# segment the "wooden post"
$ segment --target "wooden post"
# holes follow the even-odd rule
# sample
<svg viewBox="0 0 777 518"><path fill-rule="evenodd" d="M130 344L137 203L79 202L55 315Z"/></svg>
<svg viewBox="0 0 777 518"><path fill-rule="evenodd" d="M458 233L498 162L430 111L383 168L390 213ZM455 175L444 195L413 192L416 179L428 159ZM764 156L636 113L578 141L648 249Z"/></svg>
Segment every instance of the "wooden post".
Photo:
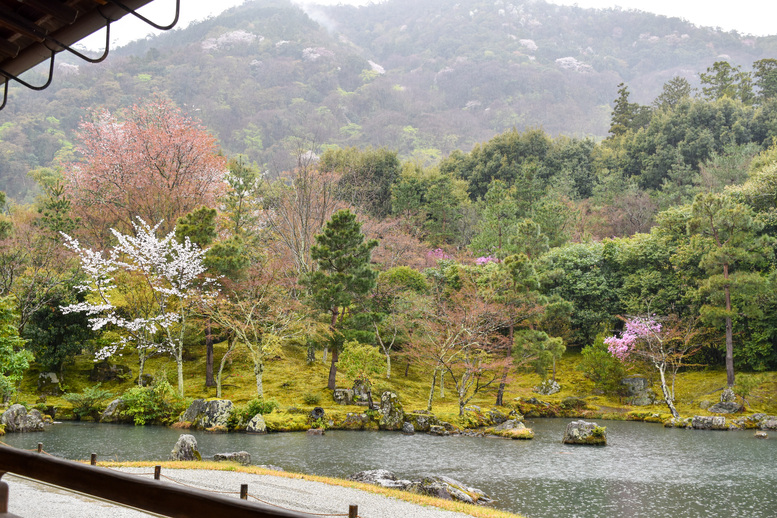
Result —
<svg viewBox="0 0 777 518"><path fill-rule="evenodd" d="M241 484L240 491L240 498L243 500L247 500L248 496L248 484Z"/></svg>
<svg viewBox="0 0 777 518"><path fill-rule="evenodd" d="M349 510L348 517L351 518L358 518L358 506L356 505L351 505L349 506Z"/></svg>
<svg viewBox="0 0 777 518"><path fill-rule="evenodd" d="M8 513L9 487L5 481L0 481L0 514L4 515L4 514Z"/></svg>
<svg viewBox="0 0 777 518"><path fill-rule="evenodd" d="M37 448L37 452L40 453L42 452L43 445L42 443L38 443Z"/></svg>
<svg viewBox="0 0 777 518"><path fill-rule="evenodd" d="M93 466L96 466L97 462L97 454L92 452L90 460L90 464Z"/></svg>
<svg viewBox="0 0 777 518"><path fill-rule="evenodd" d="M161 465L156 465L154 468L154 480L160 480L161 474Z"/></svg>

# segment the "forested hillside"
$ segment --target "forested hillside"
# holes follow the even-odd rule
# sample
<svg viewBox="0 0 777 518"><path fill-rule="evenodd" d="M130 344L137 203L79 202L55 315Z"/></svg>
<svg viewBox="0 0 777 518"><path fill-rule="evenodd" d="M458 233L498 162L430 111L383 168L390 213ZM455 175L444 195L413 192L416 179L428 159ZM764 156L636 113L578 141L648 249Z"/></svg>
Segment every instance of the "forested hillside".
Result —
<svg viewBox="0 0 777 518"><path fill-rule="evenodd" d="M749 71L754 61L770 56L775 47L774 38L753 38L693 26L679 20L632 11L583 9L532 2L518 4L471 1L388 2L362 7L309 7L306 12L286 1L255 1L187 28L135 43L114 52L105 64L88 65L60 54L53 86L41 93L13 87L8 107L0 115L0 188L13 197L24 196L35 184L26 174L32 168L53 166L71 157L74 132L90 108L120 109L153 95L168 98L203 121L228 156L240 154L275 175L294 166L302 148L319 154L328 146L384 147L431 165L455 150L468 151L475 145L509 129L541 128L550 135L606 137L619 83L626 82L635 100L647 105L673 76L681 76L697 87L700 73L720 59Z"/></svg>

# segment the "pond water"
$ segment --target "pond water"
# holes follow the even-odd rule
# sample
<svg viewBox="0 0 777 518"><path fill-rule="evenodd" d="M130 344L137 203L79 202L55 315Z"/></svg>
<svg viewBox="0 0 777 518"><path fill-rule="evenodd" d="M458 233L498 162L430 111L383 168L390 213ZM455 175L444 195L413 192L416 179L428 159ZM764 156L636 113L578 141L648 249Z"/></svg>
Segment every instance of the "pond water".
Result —
<svg viewBox="0 0 777 518"><path fill-rule="evenodd" d="M278 465L286 470L344 478L361 470L384 468L395 472L401 478L411 478L429 474L444 474L481 489L497 500L497 507L533 518L568 517L743 517L777 517L777 439L755 439L752 431L721 432L665 429L659 425L631 422L599 421L608 428L608 447L563 446L560 441L568 419L538 419L525 422L536 432L534 441L514 441L495 438L410 436L389 432L363 432L329 431L322 438L298 433L262 435L193 433L204 458L217 453L244 450L251 454L253 463ZM2 441L14 447L32 449L41 441L45 451L64 458L85 460L94 452L103 460L165 460L181 432L167 428L79 423L61 423L41 434L8 434Z"/></svg>

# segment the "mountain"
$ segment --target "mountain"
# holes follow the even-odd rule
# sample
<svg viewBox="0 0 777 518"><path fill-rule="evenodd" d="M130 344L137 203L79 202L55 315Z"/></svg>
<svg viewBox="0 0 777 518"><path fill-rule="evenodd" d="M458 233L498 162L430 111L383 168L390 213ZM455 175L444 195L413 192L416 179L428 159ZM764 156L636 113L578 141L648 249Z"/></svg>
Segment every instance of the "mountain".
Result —
<svg viewBox="0 0 777 518"><path fill-rule="evenodd" d="M116 110L154 96L168 97L200 120L217 137L226 155L244 154L273 173L293 167L298 156L330 146L388 147L429 165L456 149L466 150L510 128L539 127L551 134L603 137L608 132L611 108L619 83L627 82L636 102L650 103L666 81L679 74L698 84L698 74L720 59L747 68L756 60L776 55L777 37L754 38L695 26L678 19L618 9L597 10L557 6L540 1L513 3L489 0L394 0L367 6L299 7L283 0L258 0L227 11L215 18L119 48L102 64L90 65L60 54L52 87L43 92L30 92L14 84L7 107L0 114L0 189L22 199L34 185L26 171L72 158L77 124L95 108Z"/></svg>

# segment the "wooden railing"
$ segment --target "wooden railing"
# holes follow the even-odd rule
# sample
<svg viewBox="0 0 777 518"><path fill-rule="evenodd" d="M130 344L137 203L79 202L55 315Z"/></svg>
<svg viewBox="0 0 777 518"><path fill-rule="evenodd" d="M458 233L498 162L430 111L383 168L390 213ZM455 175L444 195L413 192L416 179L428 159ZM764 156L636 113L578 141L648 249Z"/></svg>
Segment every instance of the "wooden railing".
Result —
<svg viewBox="0 0 777 518"><path fill-rule="evenodd" d="M93 465L88 465L0 445L0 477L6 473L11 473L138 509L170 517L190 518L226 516L230 518L314 518L311 514L286 510L244 500L172 485L155 480L142 479L138 476ZM0 481L0 517L15 517L8 510L9 487L7 483ZM348 514L339 516L357 516L356 506L351 506Z"/></svg>

